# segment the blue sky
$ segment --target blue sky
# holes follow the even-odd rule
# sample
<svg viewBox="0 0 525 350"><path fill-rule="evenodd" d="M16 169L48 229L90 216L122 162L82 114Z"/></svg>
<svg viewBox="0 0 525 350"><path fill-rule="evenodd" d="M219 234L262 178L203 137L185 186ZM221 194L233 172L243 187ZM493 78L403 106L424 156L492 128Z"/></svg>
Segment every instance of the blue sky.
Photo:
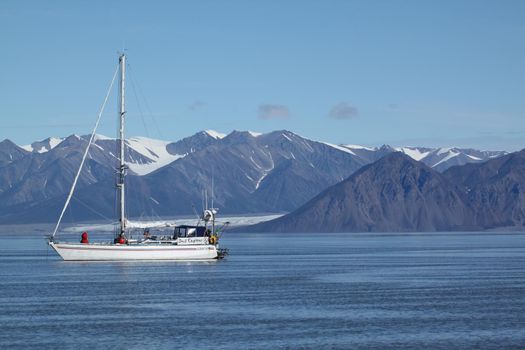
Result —
<svg viewBox="0 0 525 350"><path fill-rule="evenodd" d="M175 140L204 129L213 129L226 133L234 129L264 132L287 129L310 138L336 143L375 145L386 143L394 145L453 146L514 150L525 148L525 1L378 1L291 1L50 1L4 1L0 2L0 95L0 139L8 138L22 144L52 136L89 133L117 62L117 51L126 47L130 66L128 90L128 134ZM99 133L115 136L116 102L112 102Z"/></svg>

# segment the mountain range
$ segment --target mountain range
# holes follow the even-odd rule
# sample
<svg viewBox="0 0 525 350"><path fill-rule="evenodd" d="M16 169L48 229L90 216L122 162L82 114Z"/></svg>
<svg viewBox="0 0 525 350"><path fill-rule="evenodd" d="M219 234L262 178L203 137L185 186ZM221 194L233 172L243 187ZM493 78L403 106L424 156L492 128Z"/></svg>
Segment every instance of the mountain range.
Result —
<svg viewBox="0 0 525 350"><path fill-rule="evenodd" d="M234 131L227 135L208 130L174 142L162 141L141 137L126 139L126 161L129 167L128 174L127 210L130 217L157 217L193 214L195 206L200 209L204 189L214 200L214 205L220 208L222 213L235 214L292 212L331 186L341 182L364 167L394 153L403 153L410 159L426 166L446 180L445 174L439 174L454 165L476 164L506 156L507 152L451 148L391 147L386 145L374 148L352 145L337 145L311 140L285 130L262 134L245 131ZM0 220L11 223L28 222L53 222L58 217L89 137L72 135L65 138L50 138L21 147L8 140L0 141ZM92 220L115 217L115 196L114 191L117 141L97 134L78 184L66 220ZM457 186L472 186L467 183Z"/></svg>
<svg viewBox="0 0 525 350"><path fill-rule="evenodd" d="M246 231L265 232L381 232L479 230L511 226L524 228L525 224L525 150L480 163L451 167L442 174L400 152L392 153L369 165L365 166L344 181L330 187L296 210L282 217L242 229Z"/></svg>

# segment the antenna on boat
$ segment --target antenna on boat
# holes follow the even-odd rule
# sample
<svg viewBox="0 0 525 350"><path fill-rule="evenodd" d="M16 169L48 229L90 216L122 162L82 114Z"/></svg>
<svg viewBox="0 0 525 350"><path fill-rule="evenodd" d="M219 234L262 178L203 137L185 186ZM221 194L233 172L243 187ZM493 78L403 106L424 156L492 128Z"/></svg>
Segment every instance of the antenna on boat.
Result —
<svg viewBox="0 0 525 350"><path fill-rule="evenodd" d="M198 214L194 204L192 203L191 205L194 213L198 221L197 220L197 225L195 226L198 226L200 222L201 218L202 217L198 215L200 214Z"/></svg>
<svg viewBox="0 0 525 350"><path fill-rule="evenodd" d="M214 173L213 168L212 168L211 191L211 206L213 210L214 208Z"/></svg>

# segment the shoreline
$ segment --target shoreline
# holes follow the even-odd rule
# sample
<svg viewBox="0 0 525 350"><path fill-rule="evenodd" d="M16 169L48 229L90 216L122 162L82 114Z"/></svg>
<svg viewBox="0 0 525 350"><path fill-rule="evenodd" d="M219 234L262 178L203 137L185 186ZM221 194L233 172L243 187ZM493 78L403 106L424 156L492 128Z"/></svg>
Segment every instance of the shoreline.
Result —
<svg viewBox="0 0 525 350"><path fill-rule="evenodd" d="M51 234L55 227L56 223L24 223L16 224L10 223L4 224L0 223L0 235L3 236L11 234L19 235L24 232L41 233L45 235ZM63 223L57 233L69 235L84 231L107 232L112 232L116 222L98 221L86 221L73 224L67 223ZM220 226L226 222L230 222L228 228L235 228L243 226L247 226L281 217L283 213L277 214L261 213L263 214L245 215L234 215L221 217L217 222ZM190 225L195 225L198 221L196 217L182 216L180 217L162 218L148 221L135 219L129 220L133 228L139 229L152 226L165 227L172 227L161 224Z"/></svg>

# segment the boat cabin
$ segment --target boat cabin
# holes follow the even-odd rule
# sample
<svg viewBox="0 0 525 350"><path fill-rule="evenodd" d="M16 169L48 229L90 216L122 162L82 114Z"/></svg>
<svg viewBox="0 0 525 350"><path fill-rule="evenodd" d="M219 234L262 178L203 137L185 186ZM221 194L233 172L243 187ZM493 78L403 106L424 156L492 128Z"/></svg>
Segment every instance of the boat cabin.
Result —
<svg viewBox="0 0 525 350"><path fill-rule="evenodd" d="M196 237L203 237L207 236L206 227L202 226L201 226L180 225L180 226L175 226L173 239L179 238ZM209 236L209 230L208 232L208 238Z"/></svg>

